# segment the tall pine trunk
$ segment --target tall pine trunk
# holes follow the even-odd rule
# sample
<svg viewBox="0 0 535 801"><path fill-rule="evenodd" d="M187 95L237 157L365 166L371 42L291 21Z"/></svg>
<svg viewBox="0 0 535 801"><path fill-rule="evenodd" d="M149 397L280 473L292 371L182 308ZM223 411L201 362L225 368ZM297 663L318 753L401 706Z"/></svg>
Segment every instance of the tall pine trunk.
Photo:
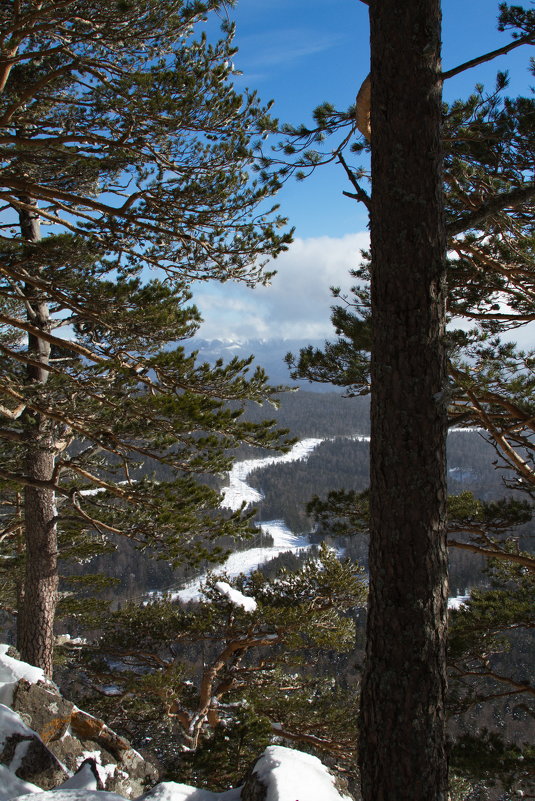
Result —
<svg viewBox="0 0 535 801"><path fill-rule="evenodd" d="M55 462L55 452L50 421L38 413L28 410L23 418L25 445L25 474L29 482L24 491L24 520L26 563L22 605L18 615L17 643L23 660L42 668L48 675L52 675L53 641L53 628L57 599L58 578L57 569L57 534L55 492L47 483L52 481ZM29 393L47 383L49 372L50 344L37 335L28 334L28 356L32 363L27 365L27 383ZM25 299L28 320L33 327L45 333L50 333L50 319L48 305L34 286L26 284ZM22 209L19 214L22 238L29 243L36 243L41 239L38 212ZM29 198L22 198L28 207L37 205Z"/></svg>
<svg viewBox="0 0 535 801"><path fill-rule="evenodd" d="M447 794L444 717L447 592L445 440L446 436L444 328L445 246L441 153L440 0L377 0L370 4L371 37L372 189L371 227L373 348L372 353L372 408L370 581L366 664L362 688L360 766L364 801L445 801Z"/></svg>

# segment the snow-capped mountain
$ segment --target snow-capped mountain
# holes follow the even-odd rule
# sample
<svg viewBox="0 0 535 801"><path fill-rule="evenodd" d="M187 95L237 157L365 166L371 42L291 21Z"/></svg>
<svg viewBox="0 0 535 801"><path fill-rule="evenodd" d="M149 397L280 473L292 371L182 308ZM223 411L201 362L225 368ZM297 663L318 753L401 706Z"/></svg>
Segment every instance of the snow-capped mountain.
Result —
<svg viewBox="0 0 535 801"><path fill-rule="evenodd" d="M249 340L245 341L229 340L205 340L200 338L191 340L187 350L199 350L199 358L212 364L220 357L226 362L235 357L246 358L253 355L255 359L254 366L262 366L273 384L296 385L301 385L310 391L328 391L329 387L323 385L292 381L288 368L284 360L285 355L290 352L297 356L300 349L310 345L320 348L324 345L323 339L314 341L290 339Z"/></svg>

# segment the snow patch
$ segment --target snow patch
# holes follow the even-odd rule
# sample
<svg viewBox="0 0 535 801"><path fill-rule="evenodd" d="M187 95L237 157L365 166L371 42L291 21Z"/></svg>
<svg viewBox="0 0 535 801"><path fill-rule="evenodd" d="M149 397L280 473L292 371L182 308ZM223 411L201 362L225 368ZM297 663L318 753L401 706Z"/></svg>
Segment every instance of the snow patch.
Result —
<svg viewBox="0 0 535 801"><path fill-rule="evenodd" d="M469 594L465 595L461 595L448 598L448 609L457 610L466 605L470 598Z"/></svg>
<svg viewBox="0 0 535 801"><path fill-rule="evenodd" d="M50 683L42 669L32 666L24 662L19 661L7 655L7 652L10 646L5 644L0 644L0 703L10 706L13 699L13 692L19 679L24 679L33 684L40 681Z"/></svg>
<svg viewBox="0 0 535 801"><path fill-rule="evenodd" d="M317 757L298 751L280 746L269 746L256 765L254 771L261 782L267 786L266 801L293 801L297 798L301 801L351 801L349 796L341 794L335 787L334 779Z"/></svg>
<svg viewBox="0 0 535 801"><path fill-rule="evenodd" d="M272 560L281 554L290 551L296 553L303 552L311 547L308 536L293 534L281 520L260 523L259 527L261 531L270 535L274 544L233 552L218 570L225 573L229 578L234 578L241 574L249 575L260 565ZM165 594L171 600L179 600L186 602L199 599L201 594L201 585L207 580L207 573L188 583L179 590ZM152 592L150 597L158 597L161 593Z"/></svg>
<svg viewBox="0 0 535 801"><path fill-rule="evenodd" d="M222 490L223 500L222 507L235 511L241 507L242 503L248 505L262 500L262 495L255 489L247 485L246 480L250 473L258 469L273 465L307 459L311 452L323 442L325 438L307 438L296 443L288 453L278 456L273 456L260 459L251 459L238 462L234 465L229 473L229 486Z"/></svg>
<svg viewBox="0 0 535 801"><path fill-rule="evenodd" d="M97 780L91 768L91 764L84 764L77 772L57 788L59 790L76 790L97 791Z"/></svg>
<svg viewBox="0 0 535 801"><path fill-rule="evenodd" d="M233 789L226 792L217 793L174 782L162 782L157 785L145 795L140 797L139 801L240 801L241 795L241 788Z"/></svg>
<svg viewBox="0 0 535 801"><path fill-rule="evenodd" d="M88 759L93 759L96 764L96 769L104 786L108 778L113 778L119 767L114 763L111 763L104 765L101 760L102 755L100 751L96 750L92 751L83 751L83 753L78 759L78 766L82 765L82 763Z"/></svg>
<svg viewBox="0 0 535 801"><path fill-rule="evenodd" d="M4 765L0 763L0 801L7 801L25 795L38 793L42 793L42 788L16 777L13 772Z"/></svg>
<svg viewBox="0 0 535 801"><path fill-rule="evenodd" d="M82 789L76 789L64 790L40 791L34 794L21 795L17 797L17 801L125 801L124 797L116 793L105 791L93 791Z"/></svg>
<svg viewBox="0 0 535 801"><path fill-rule="evenodd" d="M12 773L16 774L19 769L22 765L25 757L31 744L31 740L23 740L16 745L12 760L9 765L9 768Z"/></svg>
<svg viewBox="0 0 535 801"><path fill-rule="evenodd" d="M217 581L214 586L220 593L228 598L234 605L242 607L247 612L253 612L257 609L257 604L254 598L245 595L238 590L232 587L226 581Z"/></svg>

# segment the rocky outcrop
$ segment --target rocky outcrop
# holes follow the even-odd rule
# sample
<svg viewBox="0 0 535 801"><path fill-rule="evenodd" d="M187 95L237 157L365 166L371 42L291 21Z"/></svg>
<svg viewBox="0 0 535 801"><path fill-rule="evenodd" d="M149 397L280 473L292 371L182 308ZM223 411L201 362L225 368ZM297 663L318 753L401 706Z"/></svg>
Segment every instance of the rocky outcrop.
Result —
<svg viewBox="0 0 535 801"><path fill-rule="evenodd" d="M68 774L55 756L45 745L39 736L13 711L2 705L0 711L3 728L3 733L0 740L0 763L4 765L18 778L37 785L45 790L52 789L68 778Z"/></svg>
<svg viewBox="0 0 535 801"><path fill-rule="evenodd" d="M21 678L14 688L11 708L17 712L26 725L34 730L45 744L60 739L68 730L74 708L74 704L63 698L52 684L33 683Z"/></svg>
<svg viewBox="0 0 535 801"><path fill-rule="evenodd" d="M158 776L155 767L142 758L125 739L114 732L102 721L79 709L61 695L58 689L40 670L18 660L8 652L8 646L0 644L0 697L6 704L0 703L0 801L122 801L126 798L142 801L264 801L268 798L292 801L297 798L319 798L323 801L353 801L336 783L335 779L325 766L314 756L280 746L269 746L250 770L243 787L220 793L214 793L174 782L164 782L154 786ZM40 795L40 790L53 792Z"/></svg>
<svg viewBox="0 0 535 801"><path fill-rule="evenodd" d="M5 741L0 756L0 763L10 767L15 775L44 789L50 789L62 784L90 758L94 761L102 789L120 794L128 798L137 798L158 780L158 771L130 746L129 742L114 732L102 721L78 709L73 703L62 697L57 688L49 682L34 683L21 678L12 690L11 714L18 718L19 724L13 723L14 730Z"/></svg>

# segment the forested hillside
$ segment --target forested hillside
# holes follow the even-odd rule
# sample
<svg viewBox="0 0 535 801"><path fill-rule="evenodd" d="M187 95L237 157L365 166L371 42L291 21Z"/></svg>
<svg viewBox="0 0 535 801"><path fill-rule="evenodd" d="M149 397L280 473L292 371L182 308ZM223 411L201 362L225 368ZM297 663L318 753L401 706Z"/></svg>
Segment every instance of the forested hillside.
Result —
<svg viewBox="0 0 535 801"><path fill-rule="evenodd" d="M300 437L317 437L324 440L305 460L259 468L246 481L261 493L262 499L254 505L254 521L282 520L294 533L314 533L313 540L319 542L325 537L345 550L346 554L365 565L367 561L367 538L365 534L339 533L333 540L333 533L317 524L307 507L315 495L323 499L331 490L352 490L363 492L369 485L368 404L366 398L345 398L337 394L309 393L301 391L279 395L280 407L272 410L278 426L288 429ZM113 550L76 569L66 564L63 569L69 573L101 573L115 579L116 583L103 591L103 597L113 600L142 599L149 591L176 588L207 566L174 568L164 559L156 559L119 538ZM448 439L448 482L451 495L470 492L482 500L489 501L516 494L504 483L510 472L495 464L495 452L481 432L452 430ZM484 560L474 555L454 550L450 552L452 595L463 594L468 587L488 585L488 579L482 573ZM235 542L228 538L221 541L222 547L230 549L251 547L260 542L259 536L244 542ZM260 458L268 452L254 447L241 447L235 458ZM156 477L168 477L169 471L152 462L139 470L139 476L155 471ZM245 414L249 419L260 419L265 409L250 404ZM224 474L210 480L214 488L225 487L226 479ZM528 547L529 527L519 529L523 547ZM264 534L261 541L269 542L269 536Z"/></svg>

